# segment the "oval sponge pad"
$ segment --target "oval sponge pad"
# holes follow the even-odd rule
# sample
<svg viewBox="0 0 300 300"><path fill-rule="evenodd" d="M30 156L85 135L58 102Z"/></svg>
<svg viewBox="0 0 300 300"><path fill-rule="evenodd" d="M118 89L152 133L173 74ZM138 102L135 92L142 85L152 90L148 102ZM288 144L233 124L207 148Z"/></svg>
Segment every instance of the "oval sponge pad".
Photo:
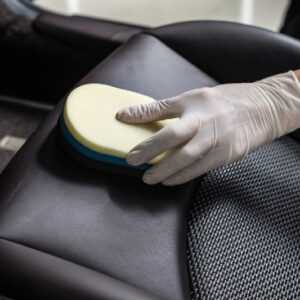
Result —
<svg viewBox="0 0 300 300"><path fill-rule="evenodd" d="M126 157L129 151L135 146L174 120L168 120L160 121L144 124L126 124L116 119L116 113L121 109L133 105L143 104L155 101L153 98L140 94L106 85L98 84L87 84L74 89L69 95L66 102L63 113L60 119L60 127L64 138L74 150L80 152L81 156L85 156L92 160L100 161L110 164L114 164L125 167L132 167L127 164ZM135 167L143 170L158 162L170 153L165 152L148 163Z"/></svg>

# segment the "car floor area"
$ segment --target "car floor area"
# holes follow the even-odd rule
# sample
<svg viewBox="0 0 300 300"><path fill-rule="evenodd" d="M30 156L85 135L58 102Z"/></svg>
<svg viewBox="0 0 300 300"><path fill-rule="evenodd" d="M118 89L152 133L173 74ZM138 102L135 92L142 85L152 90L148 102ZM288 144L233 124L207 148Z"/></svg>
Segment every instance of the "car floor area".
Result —
<svg viewBox="0 0 300 300"><path fill-rule="evenodd" d="M24 107L12 104L4 103L0 101L0 173L1 173L15 154L30 136L36 129L40 123L47 115L48 111L46 110L35 108Z"/></svg>

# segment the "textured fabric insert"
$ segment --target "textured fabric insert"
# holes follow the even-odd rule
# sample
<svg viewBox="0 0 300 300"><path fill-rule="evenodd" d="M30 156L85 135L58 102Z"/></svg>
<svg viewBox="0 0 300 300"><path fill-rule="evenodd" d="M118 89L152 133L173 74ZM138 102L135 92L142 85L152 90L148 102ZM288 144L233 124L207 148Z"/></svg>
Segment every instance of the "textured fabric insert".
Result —
<svg viewBox="0 0 300 300"><path fill-rule="evenodd" d="M203 180L198 190L191 212L188 237L188 261L190 272L192 296L194 300L203 299L300 299L300 145L290 137L283 137L253 153L241 161L210 172Z"/></svg>

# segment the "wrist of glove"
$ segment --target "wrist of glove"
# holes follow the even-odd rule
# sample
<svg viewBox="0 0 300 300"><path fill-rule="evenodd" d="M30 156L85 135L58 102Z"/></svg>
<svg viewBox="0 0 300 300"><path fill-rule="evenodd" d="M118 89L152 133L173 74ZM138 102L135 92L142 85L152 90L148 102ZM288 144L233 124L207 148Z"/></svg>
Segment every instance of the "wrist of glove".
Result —
<svg viewBox="0 0 300 300"><path fill-rule="evenodd" d="M178 120L165 127L132 149L129 153L127 159L128 163L134 166L146 163L167 150L175 148L171 154L145 172L143 177L144 183L155 184L160 182L165 185L175 185L184 183L209 171L240 159L269 141L288 133L300 127L300 85L294 73L290 72L271 77L252 83L229 84L221 85L211 88L198 89L189 91L175 97L143 105L128 107L118 112L117 119L127 123L144 123L178 117Z"/></svg>

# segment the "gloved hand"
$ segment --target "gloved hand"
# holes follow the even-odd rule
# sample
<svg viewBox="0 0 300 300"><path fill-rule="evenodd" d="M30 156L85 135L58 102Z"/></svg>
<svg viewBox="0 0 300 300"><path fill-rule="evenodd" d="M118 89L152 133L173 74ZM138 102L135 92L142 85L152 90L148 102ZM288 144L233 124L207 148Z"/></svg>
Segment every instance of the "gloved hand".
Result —
<svg viewBox="0 0 300 300"><path fill-rule="evenodd" d="M165 127L132 149L129 153L127 159L128 163L134 166L147 162L170 148L177 147L173 153L145 172L143 178L144 182L148 184L155 184L161 182L165 185L176 185L184 183L215 168L234 162L268 142L300 127L300 85L294 72L290 72L271 77L254 83L226 84L210 88L204 88L189 91L175 97L143 105L125 108L118 112L117 119L127 123L143 123L177 117L181 118Z"/></svg>

